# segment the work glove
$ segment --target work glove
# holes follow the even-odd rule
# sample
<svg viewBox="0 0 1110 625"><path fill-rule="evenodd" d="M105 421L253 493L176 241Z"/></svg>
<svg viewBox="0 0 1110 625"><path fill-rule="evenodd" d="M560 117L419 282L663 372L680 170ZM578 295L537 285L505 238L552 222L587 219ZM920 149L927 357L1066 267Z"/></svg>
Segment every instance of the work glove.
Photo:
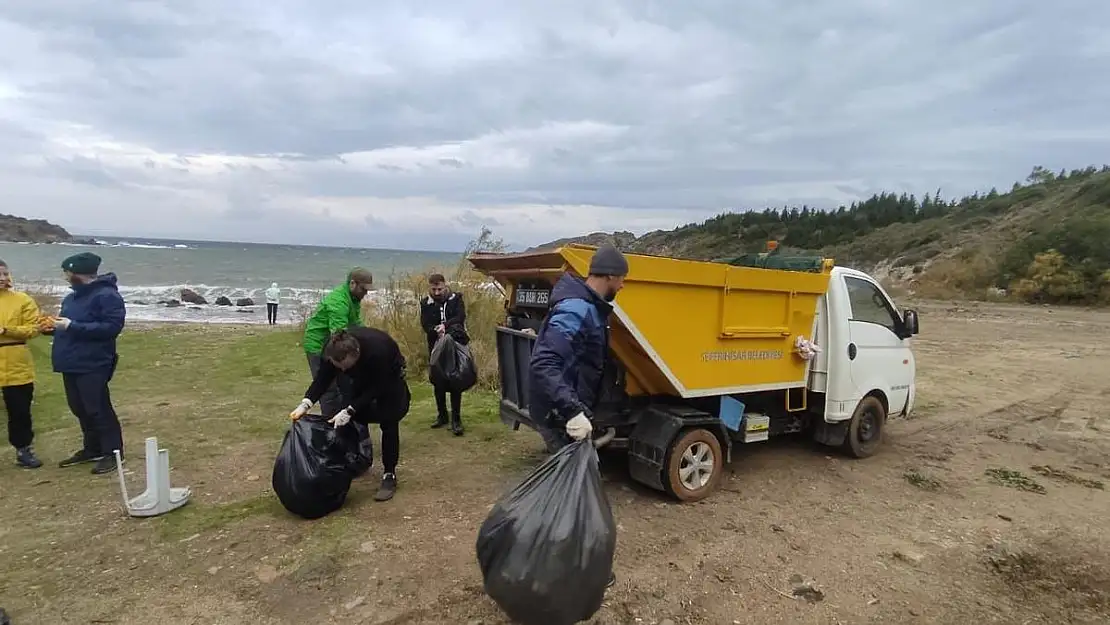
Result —
<svg viewBox="0 0 1110 625"><path fill-rule="evenodd" d="M312 406L313 402L305 397L290 414L290 418L295 421L305 415Z"/></svg>
<svg viewBox="0 0 1110 625"><path fill-rule="evenodd" d="M332 423L334 428L338 428L344 426L350 422L351 417L348 411L350 408L344 408L328 421Z"/></svg>
<svg viewBox="0 0 1110 625"><path fill-rule="evenodd" d="M54 326L56 329L64 331L70 326L71 320L67 318L61 317L57 317L54 321Z"/></svg>
<svg viewBox="0 0 1110 625"><path fill-rule="evenodd" d="M585 413L580 412L566 423L566 433L574 440L579 441L587 438L591 435L593 427L591 421L586 417Z"/></svg>

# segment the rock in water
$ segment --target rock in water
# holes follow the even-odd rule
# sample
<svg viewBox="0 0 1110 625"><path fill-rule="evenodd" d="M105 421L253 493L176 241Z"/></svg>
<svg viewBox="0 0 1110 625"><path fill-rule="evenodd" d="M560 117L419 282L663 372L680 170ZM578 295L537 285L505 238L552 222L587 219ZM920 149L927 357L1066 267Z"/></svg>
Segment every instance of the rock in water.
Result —
<svg viewBox="0 0 1110 625"><path fill-rule="evenodd" d="M175 299L173 299L166 302L165 303L166 307L175 308L173 307L178 307L182 306L182 302L179 301Z"/></svg>
<svg viewBox="0 0 1110 625"><path fill-rule="evenodd" d="M215 305L220 306L231 306L232 304L231 300L225 296L220 296L215 300Z"/></svg>
<svg viewBox="0 0 1110 625"><path fill-rule="evenodd" d="M255 302L251 298L247 297L248 298L241 298L236 301L236 306L254 306Z"/></svg>
<svg viewBox="0 0 1110 625"><path fill-rule="evenodd" d="M208 303L205 298L194 291L186 288L181 290L180 298L182 302L190 304L205 305Z"/></svg>

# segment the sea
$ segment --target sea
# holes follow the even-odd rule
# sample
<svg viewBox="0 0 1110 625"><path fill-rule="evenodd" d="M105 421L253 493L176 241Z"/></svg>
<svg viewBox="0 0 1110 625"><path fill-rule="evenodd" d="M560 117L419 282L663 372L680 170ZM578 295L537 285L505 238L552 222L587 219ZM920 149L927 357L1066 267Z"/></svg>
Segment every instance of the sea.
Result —
<svg viewBox="0 0 1110 625"><path fill-rule="evenodd" d="M299 323L324 292L344 282L348 271L357 265L373 272L376 286L387 286L390 275L435 269L449 272L461 259L461 253L370 249L130 238L96 238L96 244L72 244L0 243L0 256L10 267L16 288L30 292L64 295L69 290L60 270L62 259L82 251L92 251L102 258L101 273L115 272L127 307L127 319L142 321L164 321L225 324L266 323L265 290L275 281L281 290L279 324ZM210 302L206 305L167 306L169 300L180 300L182 289L191 289ZM213 303L222 295L234 302L247 297L256 303L252 306L218 306ZM369 296L381 296L381 290Z"/></svg>

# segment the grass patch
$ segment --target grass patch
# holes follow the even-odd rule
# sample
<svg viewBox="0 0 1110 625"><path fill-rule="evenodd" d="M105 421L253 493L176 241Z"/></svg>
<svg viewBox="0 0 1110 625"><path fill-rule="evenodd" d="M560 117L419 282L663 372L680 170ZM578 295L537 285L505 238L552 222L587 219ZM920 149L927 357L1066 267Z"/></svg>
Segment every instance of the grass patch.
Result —
<svg viewBox="0 0 1110 625"><path fill-rule="evenodd" d="M912 485L920 489L933 492L938 491L942 488L942 483L937 479L921 473L917 471L908 471L903 474L903 478Z"/></svg>
<svg viewBox="0 0 1110 625"><path fill-rule="evenodd" d="M1092 489L1103 490L1105 489L1104 483L1100 481L1075 475L1067 471L1056 469L1050 466L1044 465L1030 467L1035 472L1046 477Z"/></svg>
<svg viewBox="0 0 1110 625"><path fill-rule="evenodd" d="M266 493L255 497L225 504L205 505L193 501L174 513L157 518L159 532L163 539L169 541L178 541L187 539L193 536L221 528L236 522L258 515L283 515L283 509L273 493Z"/></svg>
<svg viewBox="0 0 1110 625"><path fill-rule="evenodd" d="M1032 478L1018 471L1009 469L999 468L991 468L986 470L986 474L991 480L1000 485L1028 492L1039 494L1045 494L1046 490L1043 486Z"/></svg>

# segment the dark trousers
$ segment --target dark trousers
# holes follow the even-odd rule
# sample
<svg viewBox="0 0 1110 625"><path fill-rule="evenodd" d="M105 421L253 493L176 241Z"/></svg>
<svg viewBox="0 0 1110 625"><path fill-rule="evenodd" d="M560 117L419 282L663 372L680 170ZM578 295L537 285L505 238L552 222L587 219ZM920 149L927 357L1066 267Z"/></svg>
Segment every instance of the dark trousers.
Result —
<svg viewBox="0 0 1110 625"><path fill-rule="evenodd" d="M456 420L460 418L462 393L458 392L448 391L445 386L437 385L434 389L439 420L446 420L448 416L447 407L447 395L450 394L451 410L450 416Z"/></svg>
<svg viewBox="0 0 1110 625"><path fill-rule="evenodd" d="M381 431L381 440L383 473L395 473L399 460L400 448L399 423L407 414L412 397L406 382L403 388L399 388L397 393L393 393L389 401L378 400L365 414L359 413L357 422L351 423L368 429L368 425L372 423L378 424Z"/></svg>
<svg viewBox="0 0 1110 625"><path fill-rule="evenodd" d="M267 315L268 323L272 325L277 324L277 316L278 304L274 303L267 303Z"/></svg>
<svg viewBox="0 0 1110 625"><path fill-rule="evenodd" d="M6 386L1 389L4 405L8 415L8 439L10 444L18 450L31 445L33 440L33 433L31 409L34 391L34 383L12 386Z"/></svg>
<svg viewBox="0 0 1110 625"><path fill-rule="evenodd" d="M76 374L63 373L63 384L69 408L79 421L83 435L83 448L93 456L108 456L118 449L123 456L123 442L121 426L111 401L109 386L113 371L107 371Z"/></svg>

